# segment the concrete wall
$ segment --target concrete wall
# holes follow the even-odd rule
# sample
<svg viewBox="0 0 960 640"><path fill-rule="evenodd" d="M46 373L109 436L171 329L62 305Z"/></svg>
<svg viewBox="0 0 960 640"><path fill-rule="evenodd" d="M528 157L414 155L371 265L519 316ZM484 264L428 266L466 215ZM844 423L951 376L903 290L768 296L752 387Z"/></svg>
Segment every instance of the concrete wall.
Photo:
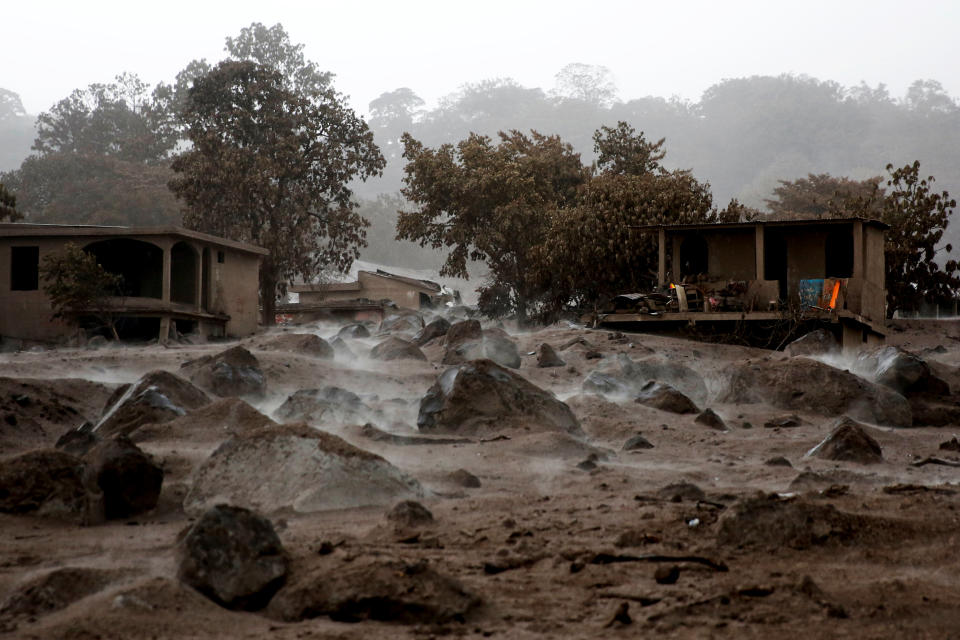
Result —
<svg viewBox="0 0 960 640"><path fill-rule="evenodd" d="M259 322L259 272L260 256L235 250L210 247L212 256L210 277L211 289L211 312L228 314L231 318L226 325L226 334L234 336L243 336L251 334L257 330ZM217 251L224 251L224 263L219 263L217 259Z"/></svg>
<svg viewBox="0 0 960 640"><path fill-rule="evenodd" d="M757 280L756 267L756 244L755 231L751 229L730 229L720 233L712 233L704 234L708 244L709 273L712 278L731 280Z"/></svg>
<svg viewBox="0 0 960 640"><path fill-rule="evenodd" d="M59 238L51 239L23 238L0 238L0 336L21 339L46 341L55 339L71 330L69 326L59 321L51 320L53 310L48 299L40 288L34 291L11 291L11 247L22 247L35 246L39 247L39 257L41 264L45 256L58 252L65 242Z"/></svg>
<svg viewBox="0 0 960 640"><path fill-rule="evenodd" d="M792 297L799 294L799 281L803 279L819 279L825 277L826 262L825 255L825 245L827 233L823 231L806 229L786 232L787 267L788 295Z"/></svg>

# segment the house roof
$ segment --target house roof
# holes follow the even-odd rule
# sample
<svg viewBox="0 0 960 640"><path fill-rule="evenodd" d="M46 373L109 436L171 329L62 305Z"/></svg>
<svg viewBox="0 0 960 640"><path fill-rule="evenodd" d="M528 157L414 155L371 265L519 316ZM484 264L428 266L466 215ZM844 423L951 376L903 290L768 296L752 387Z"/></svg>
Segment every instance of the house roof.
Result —
<svg viewBox="0 0 960 640"><path fill-rule="evenodd" d="M830 226L860 222L884 230L889 229L889 225L878 220L855 217L845 218L806 219L784 220L769 220L746 222L727 222L667 225L663 224L629 226L632 228L647 231L658 231L662 229L666 231L697 231L739 229L752 229L758 226L769 228L815 226Z"/></svg>
<svg viewBox="0 0 960 640"><path fill-rule="evenodd" d="M441 286L437 283L427 280L423 280L401 276L378 269L376 272L363 270L358 272L358 280L353 282L341 283L296 284L290 287L290 291L298 293L344 291L359 291L363 289L359 279L360 274L398 281L424 291L435 294L441 292Z"/></svg>
<svg viewBox="0 0 960 640"><path fill-rule="evenodd" d="M88 237L119 237L169 236L200 241L217 246L233 249L238 251L260 255L268 255L269 251L261 247L175 226L151 227L140 227L93 225L77 225L18 223L0 223L0 237L46 238L57 237L67 238Z"/></svg>

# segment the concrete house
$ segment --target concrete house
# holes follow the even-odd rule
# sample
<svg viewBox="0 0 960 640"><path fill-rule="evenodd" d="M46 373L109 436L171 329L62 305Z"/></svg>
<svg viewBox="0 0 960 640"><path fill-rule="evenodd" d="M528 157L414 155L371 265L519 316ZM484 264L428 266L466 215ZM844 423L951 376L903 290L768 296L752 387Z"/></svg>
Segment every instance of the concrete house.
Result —
<svg viewBox="0 0 960 640"><path fill-rule="evenodd" d="M121 337L168 337L171 326L181 333L243 336L254 332L258 325L259 268L261 260L268 252L262 248L176 227L144 228L73 225L48 225L8 223L0 225L0 337L18 340L49 342L69 333L72 328L61 322L52 320L52 308L42 289L38 268L44 257L60 251L68 241L95 255L105 270L122 275L123 296L114 299Z"/></svg>
<svg viewBox="0 0 960 640"><path fill-rule="evenodd" d="M884 223L872 220L849 218L682 225L654 225L640 228L658 237L658 293L649 295L632 294L615 301L613 312L599 317L601 324L637 323L648 326L683 323L772 321L783 318L788 309L803 311L804 316L833 325L845 348L883 341L885 333L885 302Z"/></svg>
<svg viewBox="0 0 960 640"><path fill-rule="evenodd" d="M322 304L329 305L360 301L377 302L388 300L401 308L417 310L432 307L452 299L456 296L435 282L396 275L382 270L372 271L360 270L356 282L313 284L299 284L291 286L290 291L299 294L300 305L306 306Z"/></svg>

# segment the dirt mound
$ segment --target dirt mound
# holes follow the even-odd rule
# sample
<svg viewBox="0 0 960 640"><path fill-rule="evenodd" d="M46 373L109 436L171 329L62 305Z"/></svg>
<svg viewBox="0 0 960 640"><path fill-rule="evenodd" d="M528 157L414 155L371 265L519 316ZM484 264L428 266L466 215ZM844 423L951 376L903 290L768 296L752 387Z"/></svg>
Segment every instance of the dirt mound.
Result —
<svg viewBox="0 0 960 640"><path fill-rule="evenodd" d="M372 348L370 352L370 358L384 361L403 359L421 360L426 361L426 357L416 344L395 336L391 336L384 341L379 343Z"/></svg>
<svg viewBox="0 0 960 640"><path fill-rule="evenodd" d="M564 366L566 363L557 353L549 343L541 343L537 349L537 366L541 368Z"/></svg>
<svg viewBox="0 0 960 640"><path fill-rule="evenodd" d="M434 524L435 520L433 514L427 508L417 501L409 500L404 500L397 504L385 514L386 519L397 528L405 529L430 526Z"/></svg>
<svg viewBox="0 0 960 640"><path fill-rule="evenodd" d="M100 437L107 438L117 435L132 435L141 425L166 423L184 415L189 411L208 404L211 400L203 391L184 379L167 371L157 370L146 374L134 385L124 385L117 389L108 401L102 417L92 430Z"/></svg>
<svg viewBox="0 0 960 640"><path fill-rule="evenodd" d="M826 329L817 329L808 333L788 344L784 349L784 353L791 357L800 356L810 356L835 355L840 353L841 347L834 335Z"/></svg>
<svg viewBox="0 0 960 640"><path fill-rule="evenodd" d="M639 389L634 401L640 404L663 411L680 414L698 413L699 409L688 397L670 385L651 380Z"/></svg>
<svg viewBox="0 0 960 640"><path fill-rule="evenodd" d="M161 440L177 440L196 443L220 443L230 436L246 433L276 423L239 398L221 398L172 421L159 425L146 425L138 430L135 435L138 442Z"/></svg>
<svg viewBox="0 0 960 640"><path fill-rule="evenodd" d="M234 609L255 610L263 608L285 581L287 573L287 556L269 520L249 510L223 504L209 509L191 528L178 547L178 578L220 605Z"/></svg>
<svg viewBox="0 0 960 640"><path fill-rule="evenodd" d="M720 431L724 431L728 430L726 425L722 418L717 413L708 407L700 413L694 421L698 424L702 424L712 429Z"/></svg>
<svg viewBox="0 0 960 640"><path fill-rule="evenodd" d="M521 359L516 344L503 329L489 329L483 331L480 339L468 339L464 338L452 343L449 332L447 347L442 360L443 364L453 365L479 359L488 359L502 366L516 369L521 366Z"/></svg>
<svg viewBox="0 0 960 640"><path fill-rule="evenodd" d="M830 434L822 441L807 453L807 457L816 457L830 460L855 462L863 464L874 464L883 462L882 449L878 442L868 434L868 428L846 416L837 420Z"/></svg>
<svg viewBox="0 0 960 640"><path fill-rule="evenodd" d="M783 547L801 549L830 544L845 544L886 531L891 535L896 536L897 524L885 522L875 518L843 512L832 505L797 498L784 499L773 494L758 496L739 501L725 512L718 522L717 544L742 548L755 546L773 550Z"/></svg>
<svg viewBox="0 0 960 640"><path fill-rule="evenodd" d="M0 465L0 512L21 515L31 515L77 522L84 522L90 519L93 505L84 481L84 464L78 457L60 451L45 449L28 452L4 461Z"/></svg>
<svg viewBox="0 0 960 640"><path fill-rule="evenodd" d="M61 379L35 380L20 378L0 377L0 453L10 453L53 444L61 435L87 421L97 420L104 401L110 396L112 390L110 386L79 379Z"/></svg>
<svg viewBox="0 0 960 640"><path fill-rule="evenodd" d="M601 448L594 446L575 436L561 432L539 432L515 436L501 445L504 449L508 449L510 453L538 458L551 458L568 460L586 458L592 455L599 459L609 458L607 452Z"/></svg>
<svg viewBox="0 0 960 640"><path fill-rule="evenodd" d="M258 345L260 349L266 350L291 352L323 359L333 359L335 354L333 347L325 340L314 334L285 333L268 339Z"/></svg>
<svg viewBox="0 0 960 640"><path fill-rule="evenodd" d="M220 446L197 470L192 488L184 500L184 509L189 513L199 513L216 504L227 503L268 513L287 508L303 513L363 506L393 504L396 500L422 496L422 490L418 482L402 472L381 457L358 448L331 434L301 424L269 427L232 437Z"/></svg>
<svg viewBox="0 0 960 640"><path fill-rule="evenodd" d="M460 434L497 433L510 430L555 430L582 435L578 421L568 406L529 381L489 360L476 360L449 369L440 375L421 401L417 423L419 430L428 433L451 433Z"/></svg>
<svg viewBox="0 0 960 640"><path fill-rule="evenodd" d="M781 361L752 361L734 368L726 389L719 400L726 403L766 403L785 410L799 410L833 417L847 413L858 419L882 425L908 427L912 425L912 415L909 403L904 397L886 387L874 384L856 375L807 358L795 358Z"/></svg>
<svg viewBox="0 0 960 640"><path fill-rule="evenodd" d="M27 620L35 621L35 619L63 609L75 602L100 591L112 582L125 575L125 571L75 567L67 567L54 570L29 580L15 588L0 606L0 631L13 631L17 622Z"/></svg>
<svg viewBox="0 0 960 640"><path fill-rule="evenodd" d="M297 621L325 615L336 621L353 622L372 620L410 624L436 624L463 620L466 615L479 604L480 600L468 592L459 582L432 569L425 560L412 564L374 560L357 560L347 563L330 561L310 570L295 574L287 585L272 599L267 614L286 621Z"/></svg>
<svg viewBox="0 0 960 640"><path fill-rule="evenodd" d="M347 424L348 423L365 422L373 413L357 394L342 388L333 386L326 386L319 389L306 389L300 390L289 396L285 402L273 413L282 422L295 422L304 421L312 424L333 423Z"/></svg>
<svg viewBox="0 0 960 640"><path fill-rule="evenodd" d="M196 385L219 397L262 396L266 389L266 380L257 360L245 347L236 346L217 354L205 356L185 363L181 366L181 372L189 378Z"/></svg>
<svg viewBox="0 0 960 640"><path fill-rule="evenodd" d="M588 374L582 385L584 391L618 396L635 397L650 380L669 385L682 393L692 400L694 404L703 405L707 400L707 388L702 376L687 366L653 356L635 361L624 354L618 354L614 361L603 365Z"/></svg>

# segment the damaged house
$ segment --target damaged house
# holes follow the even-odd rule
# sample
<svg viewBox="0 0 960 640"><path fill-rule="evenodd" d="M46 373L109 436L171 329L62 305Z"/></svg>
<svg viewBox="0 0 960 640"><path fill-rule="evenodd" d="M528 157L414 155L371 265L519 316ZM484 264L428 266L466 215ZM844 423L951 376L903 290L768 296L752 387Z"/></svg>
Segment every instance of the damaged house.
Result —
<svg viewBox="0 0 960 640"><path fill-rule="evenodd" d="M800 316L830 326L846 348L883 342L885 333L885 302L884 223L872 220L851 218L681 225L653 225L639 228L658 237L658 291L617 296L608 310L597 318L605 326L639 325L650 329L688 324L773 323Z"/></svg>
<svg viewBox="0 0 960 640"><path fill-rule="evenodd" d="M53 311L39 277L40 264L45 256L58 252L69 242L93 254L105 270L122 276L122 296L110 301L116 307L117 329L123 338L167 338L174 328L179 333L198 333L205 336L244 336L256 331L259 318L258 284L260 261L268 252L262 248L176 227L141 228L82 225L60 225L5 223L0 228L0 337L24 341L50 342L70 333L72 329L66 324L51 319Z"/></svg>

